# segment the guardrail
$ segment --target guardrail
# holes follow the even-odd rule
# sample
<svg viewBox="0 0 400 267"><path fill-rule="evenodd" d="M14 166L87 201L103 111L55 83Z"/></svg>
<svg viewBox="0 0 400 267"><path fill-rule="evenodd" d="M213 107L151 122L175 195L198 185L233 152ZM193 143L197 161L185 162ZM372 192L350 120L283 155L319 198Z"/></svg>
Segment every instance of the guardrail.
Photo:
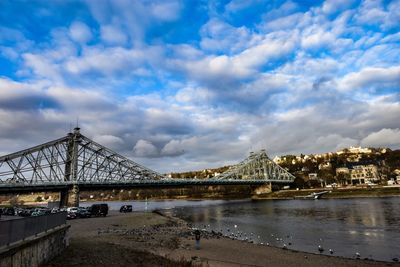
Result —
<svg viewBox="0 0 400 267"><path fill-rule="evenodd" d="M27 217L15 219L10 220L0 221L0 247L7 246L15 242L25 240L25 239L39 234L47 231L61 225L66 224L66 218L67 212L59 212L51 214L32 217Z"/></svg>

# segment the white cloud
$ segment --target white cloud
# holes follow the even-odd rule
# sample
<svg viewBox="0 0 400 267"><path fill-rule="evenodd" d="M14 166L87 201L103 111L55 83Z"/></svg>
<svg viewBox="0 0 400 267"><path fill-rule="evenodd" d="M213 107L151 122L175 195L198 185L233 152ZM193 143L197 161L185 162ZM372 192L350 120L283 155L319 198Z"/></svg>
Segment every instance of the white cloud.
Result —
<svg viewBox="0 0 400 267"><path fill-rule="evenodd" d="M330 134L326 136L321 136L317 138L316 143L316 145L320 147L319 149L322 151L336 151L343 148L347 148L351 146L355 146L359 144L358 140L353 139L348 137L344 137L338 134Z"/></svg>
<svg viewBox="0 0 400 267"><path fill-rule="evenodd" d="M371 133L363 139L362 139L361 143L363 146L380 147L386 147L386 146L394 148L399 148L400 146L400 129L398 128L392 129L384 128L379 131Z"/></svg>
<svg viewBox="0 0 400 267"><path fill-rule="evenodd" d="M95 135L93 138L94 141L102 145L111 149L114 149L119 147L124 144L124 141L119 137L111 135Z"/></svg>
<svg viewBox="0 0 400 267"><path fill-rule="evenodd" d="M392 66L394 67L385 68L371 67L365 68L358 72L353 72L346 75L343 78L339 83L339 90L349 90L368 89L372 88L378 91L381 89L384 89L388 87L392 87L394 88L400 86L400 66Z"/></svg>
<svg viewBox="0 0 400 267"><path fill-rule="evenodd" d="M101 37L106 43L113 44L117 44L122 45L126 44L127 40L127 37L123 31L117 27L112 25L103 25L105 26L101 26Z"/></svg>
<svg viewBox="0 0 400 267"><path fill-rule="evenodd" d="M201 31L202 39L200 43L201 47L206 50L213 51L226 51L237 52L251 45L257 37L251 34L247 28L243 26L237 28L219 19L212 18L202 27Z"/></svg>
<svg viewBox="0 0 400 267"><path fill-rule="evenodd" d="M329 14L331 13L335 13L349 7L353 4L354 0L327 0L323 3L322 10L322 11Z"/></svg>
<svg viewBox="0 0 400 267"><path fill-rule="evenodd" d="M317 49L322 47L323 46L328 46L335 45L336 40L336 36L332 33L330 32L317 27L318 28L312 29L307 29L304 33L303 31L303 36L301 42L302 47L306 49Z"/></svg>
<svg viewBox="0 0 400 267"><path fill-rule="evenodd" d="M254 45L237 54L231 56L225 55L211 56L207 56L197 60L173 59L169 60L169 67L174 69L178 68L188 72L189 75L196 80L204 82L210 81L219 83L224 82L237 84L238 80L254 77L258 74L258 69L264 65L273 62L289 55L295 49L298 39L298 35L292 33L288 34L284 33L266 35L265 37Z"/></svg>
<svg viewBox="0 0 400 267"><path fill-rule="evenodd" d="M156 18L163 21L171 21L176 20L179 16L181 8L180 2L176 1L161 1L157 3L154 2L150 4L150 6L151 14Z"/></svg>
<svg viewBox="0 0 400 267"><path fill-rule="evenodd" d="M167 156L179 156L184 154L185 152L182 143L177 140L171 140L162 148L161 153L162 155Z"/></svg>
<svg viewBox="0 0 400 267"><path fill-rule="evenodd" d="M230 12L237 12L250 6L259 0L250 0L246 1L236 0L231 0L225 7L225 11Z"/></svg>
<svg viewBox="0 0 400 267"><path fill-rule="evenodd" d="M44 56L28 53L22 55L23 58L27 67L31 68L36 75L40 77L44 77L56 81L62 81L62 76L60 75L59 66L56 64L50 59Z"/></svg>
<svg viewBox="0 0 400 267"><path fill-rule="evenodd" d="M158 151L156 147L149 141L141 139L139 140L138 140L133 149L134 155L138 157L153 157L158 155Z"/></svg>
<svg viewBox="0 0 400 267"><path fill-rule="evenodd" d="M178 102L196 103L200 104L201 103L209 102L215 97L214 93L209 90L205 88L199 88L187 87L178 91L175 97Z"/></svg>
<svg viewBox="0 0 400 267"><path fill-rule="evenodd" d="M95 91L84 90L58 86L59 87L53 86L48 88L46 94L51 97L58 100L64 106L73 109L80 110L84 109L87 112L97 112L100 110L106 110L115 106L105 95L104 96L101 92Z"/></svg>
<svg viewBox="0 0 400 267"><path fill-rule="evenodd" d="M90 72L99 72L104 75L120 74L132 74L136 71L141 70L138 74L143 74L143 66L146 63L152 63L158 60L162 51L157 47L149 47L141 49L128 49L121 47L112 47L108 48L94 47L84 49L82 56L69 59L65 62L65 67L67 71L73 74L82 74Z"/></svg>
<svg viewBox="0 0 400 267"><path fill-rule="evenodd" d="M69 29L69 34L71 38L72 39L77 42L82 43L86 43L92 39L92 34L90 28L85 24L81 22L75 21L76 22L72 23Z"/></svg>

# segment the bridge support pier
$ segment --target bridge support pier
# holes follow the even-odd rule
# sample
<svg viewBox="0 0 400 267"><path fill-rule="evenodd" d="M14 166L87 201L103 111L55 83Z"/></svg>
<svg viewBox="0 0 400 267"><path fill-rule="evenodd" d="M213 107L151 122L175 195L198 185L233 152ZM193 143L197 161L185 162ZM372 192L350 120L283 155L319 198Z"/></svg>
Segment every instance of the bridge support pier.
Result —
<svg viewBox="0 0 400 267"><path fill-rule="evenodd" d="M79 189L78 185L74 185L70 188L60 192L60 207L79 207Z"/></svg>
<svg viewBox="0 0 400 267"><path fill-rule="evenodd" d="M267 194L272 192L272 184L270 183L257 187L254 191L254 194L257 195Z"/></svg>

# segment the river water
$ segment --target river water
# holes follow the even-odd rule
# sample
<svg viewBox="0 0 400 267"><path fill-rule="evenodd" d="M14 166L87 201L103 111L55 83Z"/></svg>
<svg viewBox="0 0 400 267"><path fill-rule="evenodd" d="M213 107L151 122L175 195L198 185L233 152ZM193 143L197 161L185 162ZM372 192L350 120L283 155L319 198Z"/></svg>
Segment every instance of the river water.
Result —
<svg viewBox="0 0 400 267"><path fill-rule="evenodd" d="M217 231L236 238L279 247L286 245L286 248L314 253L319 253L318 245L324 249L323 254L330 255L329 249L333 250L333 256L340 256L352 258L359 252L361 259L368 258L378 260L390 261L394 258L400 258L400 197L387 198L330 199L310 200L259 200L225 201L221 200L189 201L181 200L141 202L108 202L112 209L118 209L123 204L132 204L135 210L167 209L172 215L177 216L191 223L198 228Z"/></svg>

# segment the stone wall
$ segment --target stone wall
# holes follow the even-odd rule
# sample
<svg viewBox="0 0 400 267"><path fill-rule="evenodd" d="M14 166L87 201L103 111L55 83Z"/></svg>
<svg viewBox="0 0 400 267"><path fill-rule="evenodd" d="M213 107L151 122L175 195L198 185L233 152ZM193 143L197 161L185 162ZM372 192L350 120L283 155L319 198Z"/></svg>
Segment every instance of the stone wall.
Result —
<svg viewBox="0 0 400 267"><path fill-rule="evenodd" d="M64 225L59 227L37 235L37 236L29 238L23 241L16 243L4 248L0 248L0 267L34 267L42 265L61 253L68 245L68 230L70 226Z"/></svg>

